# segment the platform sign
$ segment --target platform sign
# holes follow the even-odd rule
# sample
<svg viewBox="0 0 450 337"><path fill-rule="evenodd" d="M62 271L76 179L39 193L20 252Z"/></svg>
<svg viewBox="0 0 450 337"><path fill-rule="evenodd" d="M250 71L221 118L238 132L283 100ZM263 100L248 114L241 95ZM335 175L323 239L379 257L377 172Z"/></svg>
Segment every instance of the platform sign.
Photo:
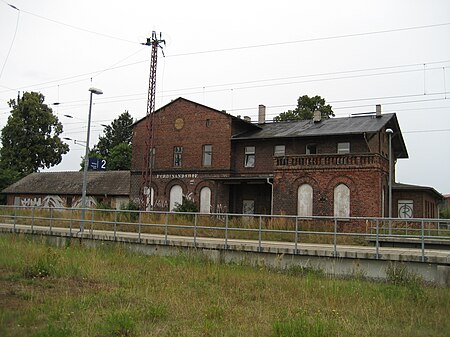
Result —
<svg viewBox="0 0 450 337"><path fill-rule="evenodd" d="M89 158L88 170L101 171L107 170L106 169L106 161L105 159L95 158Z"/></svg>

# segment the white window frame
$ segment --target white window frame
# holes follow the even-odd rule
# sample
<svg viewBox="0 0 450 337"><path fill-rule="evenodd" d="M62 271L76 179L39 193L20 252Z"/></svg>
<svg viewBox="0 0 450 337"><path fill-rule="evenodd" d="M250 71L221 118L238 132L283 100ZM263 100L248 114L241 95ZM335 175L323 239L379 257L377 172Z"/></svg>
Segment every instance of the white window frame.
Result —
<svg viewBox="0 0 450 337"><path fill-rule="evenodd" d="M274 148L274 156L277 157L281 157L285 156L285 145L281 144L279 145L275 145Z"/></svg>
<svg viewBox="0 0 450 337"><path fill-rule="evenodd" d="M203 157L202 164L204 167L208 167L212 166L212 157L213 149L211 144L207 144L203 145ZM209 150L208 148L209 146Z"/></svg>
<svg viewBox="0 0 450 337"><path fill-rule="evenodd" d="M247 168L255 167L256 155L256 150L255 146L246 146L245 149L245 159L244 166Z"/></svg>
<svg viewBox="0 0 450 337"><path fill-rule="evenodd" d="M340 154L349 154L350 152L350 142L340 142L338 143L337 144L337 153Z"/></svg>

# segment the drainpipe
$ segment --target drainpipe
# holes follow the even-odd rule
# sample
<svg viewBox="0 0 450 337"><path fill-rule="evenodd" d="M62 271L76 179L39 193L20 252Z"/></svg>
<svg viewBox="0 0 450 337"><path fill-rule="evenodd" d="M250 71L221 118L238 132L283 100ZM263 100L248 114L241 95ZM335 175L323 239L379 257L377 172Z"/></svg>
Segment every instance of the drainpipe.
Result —
<svg viewBox="0 0 450 337"><path fill-rule="evenodd" d="M271 184L271 206L270 215L273 215L273 194L274 196L273 189L273 183L270 182L270 178L268 176L267 181L267 182L270 186Z"/></svg>

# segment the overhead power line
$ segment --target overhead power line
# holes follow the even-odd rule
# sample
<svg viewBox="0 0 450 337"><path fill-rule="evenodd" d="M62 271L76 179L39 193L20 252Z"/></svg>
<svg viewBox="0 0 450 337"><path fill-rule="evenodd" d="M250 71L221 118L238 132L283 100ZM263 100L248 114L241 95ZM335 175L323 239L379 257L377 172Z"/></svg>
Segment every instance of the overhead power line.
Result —
<svg viewBox="0 0 450 337"><path fill-rule="evenodd" d="M49 18L29 11L22 9L20 9L13 5L3 0L2 0L4 3L20 12L26 13L27 14L38 18L44 20L73 29L87 33L88 33L112 39L118 40L124 42L136 44L140 44L138 42L129 40L115 36L90 30L85 28L69 24Z"/></svg>
<svg viewBox="0 0 450 337"><path fill-rule="evenodd" d="M364 36L381 34L414 30L447 26L449 27L450 23L439 23L441 24L436 24L417 26L408 27L392 29L348 34L330 36L296 40L261 44L244 46L224 48L209 50L189 52L170 55L170 54L166 57L175 57L192 55L212 53L230 51L267 47L302 43L320 41Z"/></svg>
<svg viewBox="0 0 450 337"><path fill-rule="evenodd" d="M15 29L11 43L7 54L1 70L0 73L0 80L8 60L13 46L15 41L16 36L18 29L20 16L20 12L15 6L11 5L7 4L14 9L16 9L18 13L17 12L17 17Z"/></svg>

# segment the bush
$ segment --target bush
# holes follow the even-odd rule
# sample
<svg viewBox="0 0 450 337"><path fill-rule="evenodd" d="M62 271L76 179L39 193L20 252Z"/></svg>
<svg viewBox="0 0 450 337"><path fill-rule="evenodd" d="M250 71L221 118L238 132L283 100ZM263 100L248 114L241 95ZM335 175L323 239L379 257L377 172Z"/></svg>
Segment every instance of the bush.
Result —
<svg viewBox="0 0 450 337"><path fill-rule="evenodd" d="M182 202L182 204L176 203L175 206L174 211L177 212L191 212L193 213L198 212L198 209L194 201L190 199L183 197Z"/></svg>

